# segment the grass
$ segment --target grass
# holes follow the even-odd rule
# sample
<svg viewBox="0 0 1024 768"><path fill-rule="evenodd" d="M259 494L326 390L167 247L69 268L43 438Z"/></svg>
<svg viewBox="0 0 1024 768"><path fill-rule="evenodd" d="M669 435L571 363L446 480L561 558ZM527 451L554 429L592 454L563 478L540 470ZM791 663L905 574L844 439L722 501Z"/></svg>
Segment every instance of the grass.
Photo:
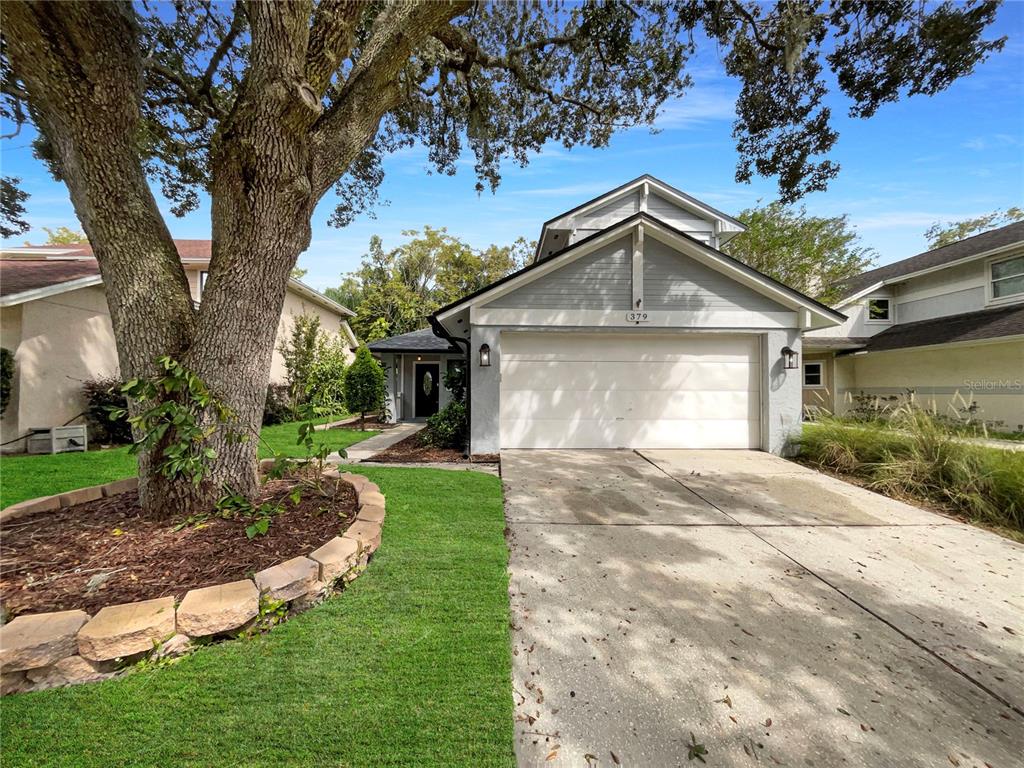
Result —
<svg viewBox="0 0 1024 768"><path fill-rule="evenodd" d="M46 455L6 455L0 458L0 508L28 499L67 491L86 486L101 484L136 474L136 458L128 453L127 446L95 451ZM286 423L263 428L261 435L265 444L260 444L260 457L271 457L275 451L292 456L305 456L305 447L297 445L298 423ZM332 429L316 433L316 439L336 450L346 448L377 433L343 429Z"/></svg>
<svg viewBox="0 0 1024 768"><path fill-rule="evenodd" d="M924 411L908 408L895 414L886 426L856 425L830 418L805 426L799 442L802 458L812 464L863 479L869 487L890 495L939 503L974 521L1024 532L1024 452L1015 452L968 442Z"/></svg>
<svg viewBox="0 0 1024 768"><path fill-rule="evenodd" d="M508 766L514 764L507 565L500 480L480 473L437 470L368 468L361 471L380 485L389 502L383 543L366 573L342 594L260 637L203 648L172 666L98 684L6 697L0 703L4 766L314 766L449 765Z"/></svg>

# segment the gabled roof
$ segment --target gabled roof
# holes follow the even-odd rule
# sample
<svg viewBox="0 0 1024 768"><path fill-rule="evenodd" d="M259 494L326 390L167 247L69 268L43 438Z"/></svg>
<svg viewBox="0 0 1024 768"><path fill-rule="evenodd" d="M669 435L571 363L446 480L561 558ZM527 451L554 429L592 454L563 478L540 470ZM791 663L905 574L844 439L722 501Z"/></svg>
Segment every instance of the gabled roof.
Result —
<svg viewBox="0 0 1024 768"><path fill-rule="evenodd" d="M76 257L90 258L94 257L92 246L87 242L52 245L28 245L17 247L3 247L2 252L16 257L20 255L35 256ZM180 258L184 261L195 260L200 261L204 260L209 261L212 254L212 241L199 239L173 239Z"/></svg>
<svg viewBox="0 0 1024 768"><path fill-rule="evenodd" d="M62 260L34 259L0 259L0 296L6 297L85 278L99 278L100 273L97 262L91 259Z"/></svg>
<svg viewBox="0 0 1024 768"><path fill-rule="evenodd" d="M745 231L747 227L736 219L725 213L712 207L669 184L649 174L645 174L570 209L550 218L543 223L535 254L534 261L539 260L546 232L549 226L561 219L582 212L587 209L598 207L641 186L646 183L653 187L654 191L684 208L712 219L717 219L725 225L725 230L737 233Z"/></svg>
<svg viewBox="0 0 1024 768"><path fill-rule="evenodd" d="M514 281L522 281L536 271L553 269L559 263L600 241L621 236L640 223L649 224L696 247L701 253L737 276L744 276L760 287L762 292L784 302L795 304L838 323L846 319L845 315L810 297L774 279L647 213L641 212L631 216L614 225L574 243L564 250L544 260L535 261L523 268L436 311L432 316L439 320L465 305L483 298L488 294Z"/></svg>
<svg viewBox="0 0 1024 768"><path fill-rule="evenodd" d="M876 335L864 340L863 353L975 341L993 340L1005 337L1024 336L1024 303L1008 306L895 325Z"/></svg>
<svg viewBox="0 0 1024 768"><path fill-rule="evenodd" d="M372 342L367 345L371 351L381 353L408 352L443 353L449 353L460 352L460 350L448 341L435 335L431 328L427 328Z"/></svg>
<svg viewBox="0 0 1024 768"><path fill-rule="evenodd" d="M842 299L848 299L872 287L905 279L915 274L967 260L981 257L1016 244L1024 244L1024 222L1019 222L976 235L942 247L921 253L903 260L864 272L846 281L843 287Z"/></svg>

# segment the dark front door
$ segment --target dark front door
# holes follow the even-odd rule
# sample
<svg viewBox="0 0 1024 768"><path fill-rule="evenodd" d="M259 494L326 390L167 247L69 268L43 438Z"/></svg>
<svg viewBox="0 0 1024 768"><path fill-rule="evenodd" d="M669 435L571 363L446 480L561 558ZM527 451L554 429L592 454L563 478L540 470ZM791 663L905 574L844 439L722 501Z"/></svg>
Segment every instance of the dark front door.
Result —
<svg viewBox="0 0 1024 768"><path fill-rule="evenodd" d="M438 363L416 363L415 368L415 395L414 410L416 418L424 418L437 413L439 406L439 390L440 386L439 375L440 368Z"/></svg>

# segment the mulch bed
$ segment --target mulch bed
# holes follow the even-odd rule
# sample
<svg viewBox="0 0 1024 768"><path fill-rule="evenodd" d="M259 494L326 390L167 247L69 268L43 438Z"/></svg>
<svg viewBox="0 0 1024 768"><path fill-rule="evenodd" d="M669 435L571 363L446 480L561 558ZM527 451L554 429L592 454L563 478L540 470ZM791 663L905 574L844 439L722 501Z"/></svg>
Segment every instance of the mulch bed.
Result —
<svg viewBox="0 0 1024 768"><path fill-rule="evenodd" d="M462 451L454 448L436 448L420 444L420 434L413 434L370 458L370 462L393 463L498 463L499 458L498 454L477 454L468 459L464 456Z"/></svg>
<svg viewBox="0 0 1024 768"><path fill-rule="evenodd" d="M367 416L363 423L366 430L381 431L392 429L397 426L397 423L380 422L376 416ZM354 420L348 420L342 424L331 427L333 429L360 430L360 425L358 417Z"/></svg>
<svg viewBox="0 0 1024 768"><path fill-rule="evenodd" d="M0 530L0 606L11 615L81 608L93 615L104 606L167 596L183 597L188 590L248 578L256 572L300 555L306 555L346 529L356 515L357 499L351 484L324 479L324 488L335 497L331 500L308 488L297 505L286 499L285 510L273 517L268 533L248 540L245 531L248 520L211 517L205 524L173 530L182 520L154 521L142 516L136 491L50 512L14 519ZM282 498L295 484L294 478L267 482L257 503ZM100 581L105 574L111 575L101 584L88 587L89 580Z"/></svg>

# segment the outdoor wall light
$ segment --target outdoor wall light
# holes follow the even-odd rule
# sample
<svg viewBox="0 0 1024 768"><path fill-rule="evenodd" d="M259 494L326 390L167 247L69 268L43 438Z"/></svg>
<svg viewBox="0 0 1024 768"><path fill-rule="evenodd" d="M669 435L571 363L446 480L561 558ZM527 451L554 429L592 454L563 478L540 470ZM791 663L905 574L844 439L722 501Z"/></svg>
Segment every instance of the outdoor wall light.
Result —
<svg viewBox="0 0 1024 768"><path fill-rule="evenodd" d="M488 367L491 365L490 358L490 349L489 345L485 343L480 346L479 355L480 353L480 361L479 363L480 367Z"/></svg>
<svg viewBox="0 0 1024 768"><path fill-rule="evenodd" d="M790 370L799 369L799 353L787 346L781 350L784 362L784 368Z"/></svg>

